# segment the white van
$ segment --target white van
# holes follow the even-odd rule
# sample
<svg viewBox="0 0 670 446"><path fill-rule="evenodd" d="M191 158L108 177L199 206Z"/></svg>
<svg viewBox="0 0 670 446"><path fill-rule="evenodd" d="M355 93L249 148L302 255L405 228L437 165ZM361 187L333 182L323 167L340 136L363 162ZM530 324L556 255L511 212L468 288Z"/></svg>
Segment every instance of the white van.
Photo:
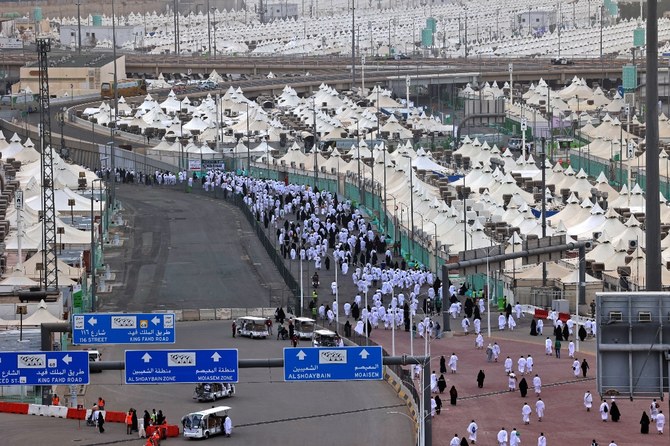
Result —
<svg viewBox="0 0 670 446"><path fill-rule="evenodd" d="M183 434L184 438L208 438L211 436L224 433L224 423L232 407L226 406L218 406L213 408L187 414L182 418Z"/></svg>
<svg viewBox="0 0 670 446"><path fill-rule="evenodd" d="M252 338L267 338L269 334L266 323L267 318L247 316L248 317L240 317L236 323L239 336L246 336Z"/></svg>
<svg viewBox="0 0 670 446"><path fill-rule="evenodd" d="M311 339L314 337L315 323L316 321L313 319L305 317L295 317L294 320L295 334L301 339Z"/></svg>

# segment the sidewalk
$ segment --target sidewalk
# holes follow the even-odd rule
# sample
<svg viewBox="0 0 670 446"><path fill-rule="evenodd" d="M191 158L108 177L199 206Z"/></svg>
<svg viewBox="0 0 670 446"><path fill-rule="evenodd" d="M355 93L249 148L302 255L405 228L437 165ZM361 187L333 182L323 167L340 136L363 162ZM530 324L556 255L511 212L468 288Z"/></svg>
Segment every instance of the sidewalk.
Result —
<svg viewBox="0 0 670 446"><path fill-rule="evenodd" d="M521 319L513 332L493 329L491 338L486 338L486 313L482 321L482 332L485 339L484 346L496 342L502 347L499 362L487 363L485 351L475 349L475 334L464 335L459 328L450 336L430 340L431 369L439 375L439 355L444 355L447 361L453 352L459 357L457 374L445 374L447 389L441 397L443 404L442 413L433 419L432 428L433 445L444 444L456 434L467 437L466 428L473 418L479 426L477 445L497 445L496 434L504 426L508 432L515 427L521 433L522 445L535 446L539 434L543 431L549 445L566 444L587 446L593 438L602 446L613 440L620 446L668 444L668 433L662 436L657 434L655 424L650 425L650 435L641 435L639 421L643 410L648 410L650 400L637 400L632 402L624 397L618 397L616 401L622 415L619 423L601 422L598 408L601 401L596 392L596 373L595 338L587 339L575 355L580 361L585 357L590 366L586 379L573 377L572 362L567 353L567 342L563 343L561 360L544 354L544 337L529 336L531 316ZM520 356L532 355L534 362L533 372L525 375L529 390L526 398L521 398L519 391L509 393L503 362L509 354L518 378L517 361ZM543 381L541 397L546 404L545 417L539 423L535 412L536 399L532 386L532 379L537 373ZM382 345L391 355L392 331L380 329L372 331L371 340ZM395 345L396 355L410 354L409 332L396 331ZM521 411L524 402L528 402L533 412L530 425L523 425ZM583 395L588 389L593 395L593 408L588 413L583 406ZM414 354L423 356L425 341L418 336L414 341ZM456 387L459 397L456 407L450 405L448 392L452 385ZM475 377L481 368L486 375L483 389L479 389ZM420 390L420 383L415 379L416 387Z"/></svg>

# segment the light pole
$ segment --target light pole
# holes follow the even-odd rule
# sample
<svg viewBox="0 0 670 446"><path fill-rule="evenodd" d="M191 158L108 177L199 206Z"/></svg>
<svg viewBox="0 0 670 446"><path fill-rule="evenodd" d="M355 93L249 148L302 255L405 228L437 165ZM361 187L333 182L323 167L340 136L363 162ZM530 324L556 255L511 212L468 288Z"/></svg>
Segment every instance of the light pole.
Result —
<svg viewBox="0 0 670 446"><path fill-rule="evenodd" d="M428 222L433 224L434 226L434 241L435 245L434 248L435 266L435 270L437 274L437 272L439 267L438 262L438 244L437 229L437 225L434 221L430 220L428 220Z"/></svg>
<svg viewBox="0 0 670 446"><path fill-rule="evenodd" d="M360 147L360 133L359 118L352 118L355 120L356 124L357 149L357 157L358 185L359 199L362 204L364 201L364 197L362 189L361 180L361 170Z"/></svg>
<svg viewBox="0 0 670 446"><path fill-rule="evenodd" d="M217 42L216 27L217 23L216 18L216 8L211 8L211 11L214 16L214 20L212 23L212 25L214 32L213 46L214 50L214 57L216 60L217 54Z"/></svg>
<svg viewBox="0 0 670 446"><path fill-rule="evenodd" d="M94 192L95 190L94 185L96 181L103 181L99 178L97 178L92 181L91 188L91 231L90 254L89 259L91 275L91 311L94 312L96 311L96 286L97 288L96 279L95 251L96 243L95 245L94 222Z"/></svg>
<svg viewBox="0 0 670 446"><path fill-rule="evenodd" d="M247 149L247 161L248 175L252 174L251 173L250 158L250 137L249 132L250 134L249 125L250 125L249 120L249 102L247 101L245 102L246 108L246 129L247 145L246 143Z"/></svg>
<svg viewBox="0 0 670 446"><path fill-rule="evenodd" d="M209 0L207 0L207 25L208 31L207 29L208 35L208 54L211 58L212 44L211 33L210 12L211 9Z"/></svg>
<svg viewBox="0 0 670 446"><path fill-rule="evenodd" d="M413 201L414 203L413 178L412 160L409 155L405 155L408 159L408 166L409 170L408 171L410 179L410 240L410 252L413 256L414 246L414 208Z"/></svg>
<svg viewBox="0 0 670 446"><path fill-rule="evenodd" d="M77 6L77 19L78 33L77 31L78 37L78 41L77 52L81 54L81 18L80 9L81 1L77 0L76 4Z"/></svg>

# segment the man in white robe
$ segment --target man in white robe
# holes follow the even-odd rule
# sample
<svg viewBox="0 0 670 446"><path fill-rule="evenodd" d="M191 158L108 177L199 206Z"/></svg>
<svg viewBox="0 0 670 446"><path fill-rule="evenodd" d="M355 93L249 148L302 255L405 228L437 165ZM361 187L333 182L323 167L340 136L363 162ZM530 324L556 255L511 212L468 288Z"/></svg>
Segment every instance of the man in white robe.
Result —
<svg viewBox="0 0 670 446"><path fill-rule="evenodd" d="M541 422L544 415L545 408L545 404L540 397L538 399L535 406L536 406L536 413L538 417L538 421L540 421Z"/></svg>
<svg viewBox="0 0 670 446"><path fill-rule="evenodd" d="M584 394L583 401L584 405L587 411L591 411L590 410L592 407L593 397L589 390Z"/></svg>
<svg viewBox="0 0 670 446"><path fill-rule="evenodd" d="M468 334L469 330L470 323L468 318L466 317L464 317L461 323L461 325L465 334Z"/></svg>
<svg viewBox="0 0 670 446"><path fill-rule="evenodd" d="M542 431L538 437L537 446L547 446L546 438L543 433Z"/></svg>
<svg viewBox="0 0 670 446"><path fill-rule="evenodd" d="M471 444L476 444L477 438L478 425L476 424L475 420L472 420L470 424L468 425L467 430L469 438L468 438Z"/></svg>
<svg viewBox="0 0 670 446"><path fill-rule="evenodd" d="M665 423L665 416L662 411L659 411L658 415L656 417L656 424L657 430L659 434L663 434L663 431Z"/></svg>
<svg viewBox="0 0 670 446"><path fill-rule="evenodd" d="M568 345L568 350L569 358L574 358L575 352L575 345L574 341L571 340Z"/></svg>
<svg viewBox="0 0 670 446"><path fill-rule="evenodd" d="M498 446L507 446L508 436L508 434L504 427L498 432L497 436Z"/></svg>
<svg viewBox="0 0 670 446"><path fill-rule="evenodd" d="M539 396L541 393L541 389L542 385L541 378L536 374L532 381L532 382L536 396Z"/></svg>
<svg viewBox="0 0 670 446"><path fill-rule="evenodd" d="M509 374L512 370L513 363L511 358L509 356L505 359L504 363L504 367L506 375L507 374Z"/></svg>
<svg viewBox="0 0 670 446"><path fill-rule="evenodd" d="M525 402L522 408L522 420L526 426L530 423L530 416L532 412L532 410L530 406L526 403Z"/></svg>
<svg viewBox="0 0 670 446"><path fill-rule="evenodd" d="M523 376L525 374L526 370L526 361L525 357L521 356L518 360L517 365L519 374Z"/></svg>
<svg viewBox="0 0 670 446"><path fill-rule="evenodd" d="M481 333L478 333L475 341L475 345L476 349L483 349L484 339Z"/></svg>
<svg viewBox="0 0 670 446"><path fill-rule="evenodd" d="M506 319L504 315L504 314L501 313L498 318L498 322L499 330L502 331L505 329L506 323Z"/></svg>
<svg viewBox="0 0 670 446"><path fill-rule="evenodd" d="M553 344L550 338L548 336L545 341L545 355L552 356L553 352Z"/></svg>
<svg viewBox="0 0 670 446"><path fill-rule="evenodd" d="M599 410L601 418L603 422L607 422L609 417L609 407L608 403L604 400L603 400L600 406Z"/></svg>
<svg viewBox="0 0 670 446"><path fill-rule="evenodd" d="M455 374L457 370L458 356L454 353L451 354L448 364L450 368L452 374Z"/></svg>
<svg viewBox="0 0 670 446"><path fill-rule="evenodd" d="M510 446L519 446L521 442L520 436L517 430L514 428L510 433Z"/></svg>

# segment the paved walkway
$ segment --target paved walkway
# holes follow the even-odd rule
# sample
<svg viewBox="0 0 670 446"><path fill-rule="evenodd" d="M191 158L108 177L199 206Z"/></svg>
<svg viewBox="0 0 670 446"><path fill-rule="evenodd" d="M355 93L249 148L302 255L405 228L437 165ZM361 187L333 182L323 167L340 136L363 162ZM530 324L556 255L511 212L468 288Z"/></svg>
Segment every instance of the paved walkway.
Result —
<svg viewBox="0 0 670 446"><path fill-rule="evenodd" d="M596 376L595 339L587 339L575 355L580 361L585 357L590 366L587 378L575 378L571 368L573 359L568 358L566 341L560 359L544 354L544 337L530 337L530 317L521 320L514 332L493 330L491 339L486 338L486 319L484 314L482 329L485 336L485 344L496 342L502 347L499 362L487 363L485 351L474 348L475 334L464 335L456 330L453 336L430 341L431 368L439 374L439 359L442 354L448 360L453 351L458 357L458 373L446 375L447 389L442 397L444 411L433 419L433 445L446 444L454 435L465 436L468 423L474 418L479 426L478 445L497 445L496 434L504 426L508 431L516 427L521 434L522 445L536 445L539 433L543 431L549 445L557 445L561 442L571 445L589 445L592 439L605 446L613 439L618 446L631 445L659 445L668 443L668 433L662 436L656 434L655 424L650 426L652 434L641 435L639 422L643 410L648 410L650 400L631 401L622 397L615 399L623 416L618 423L600 421L598 410L600 399L596 393ZM508 355L512 358L515 372L520 380L516 365L518 358L529 354L534 358L533 373L525 376L529 386L528 397L522 398L519 392L508 392L503 362ZM540 423L535 413L536 398L532 389L532 378L537 372L543 383L541 397L546 405L545 416ZM409 333L396 331L395 347L397 355L410 354ZM391 352L392 331L373 330L371 339ZM524 401L534 410L529 426L522 423L521 411ZM588 413L582 404L584 392L588 390L594 394L594 408ZM448 391L453 384L460 396L456 406L450 406ZM414 340L414 354L423 354L425 342L420 338ZM481 368L486 375L483 389L478 389L476 375Z"/></svg>

